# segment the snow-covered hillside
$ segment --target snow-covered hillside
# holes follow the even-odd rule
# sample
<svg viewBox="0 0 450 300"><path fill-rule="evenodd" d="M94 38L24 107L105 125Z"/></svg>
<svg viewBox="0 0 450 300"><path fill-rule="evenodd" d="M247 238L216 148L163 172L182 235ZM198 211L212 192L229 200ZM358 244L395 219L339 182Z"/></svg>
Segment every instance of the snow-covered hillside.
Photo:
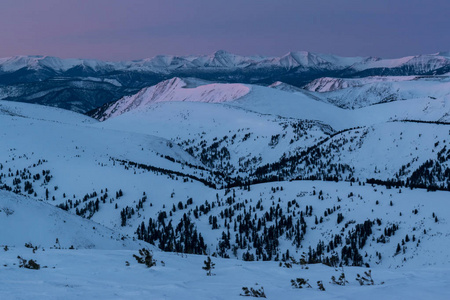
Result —
<svg viewBox="0 0 450 300"><path fill-rule="evenodd" d="M322 78L315 80L304 88L310 91L319 92L319 97L325 101L340 107L354 109L376 104L403 100L420 99L431 99L446 102L450 95L450 77L446 76L435 76L381 77L371 77L355 79L327 78Z"/></svg>

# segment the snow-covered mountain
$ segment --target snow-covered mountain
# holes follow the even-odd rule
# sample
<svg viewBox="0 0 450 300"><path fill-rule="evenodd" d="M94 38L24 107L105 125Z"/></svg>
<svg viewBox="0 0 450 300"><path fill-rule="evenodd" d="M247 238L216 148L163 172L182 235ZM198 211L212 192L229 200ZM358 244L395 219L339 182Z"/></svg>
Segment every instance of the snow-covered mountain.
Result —
<svg viewBox="0 0 450 300"><path fill-rule="evenodd" d="M254 56L243 56L230 53L220 49L211 55L189 56L182 56L160 55L150 58L132 61L109 62L90 59L63 59L47 56L21 56L0 58L0 68L4 73L17 71L22 69L35 70L47 69L59 72L65 72L75 68L82 68L100 72L117 71L147 71L161 73L175 71L181 69L229 69L227 70L254 68L275 68L294 69L299 67L305 69L342 70L348 68L358 71L377 69L409 68L417 74L425 73L449 66L449 57L448 52L441 52L433 54L410 56L393 59L387 59L372 57L341 57L336 55L311 53L306 51L290 52L285 55L278 57Z"/></svg>
<svg viewBox="0 0 450 300"><path fill-rule="evenodd" d="M135 93L144 88L174 77L195 77L214 82L229 83L248 83L268 85L280 81L299 87L303 86L315 79L323 77L361 77L372 76L439 75L448 73L450 69L450 59L447 52L425 55L410 56L397 59L390 59L355 57L343 57L327 54L318 54L304 51L294 52L278 57L252 56L241 56L221 50L210 55L190 56L181 56L159 55L152 58L133 61L109 62L80 59L63 59L45 56L19 56L0 59L0 99L49 105L81 112L85 112L107 103Z"/></svg>
<svg viewBox="0 0 450 300"><path fill-rule="evenodd" d="M198 85L201 81L190 79L185 80L177 77L161 82L154 86L143 89L136 94L131 96L126 96L115 102L106 105L91 114L93 116L101 121L111 117L120 115L128 111L136 109L144 109L154 103L173 101L183 101L213 103L219 103L231 101L242 97L250 92L250 88L242 84L208 84Z"/></svg>

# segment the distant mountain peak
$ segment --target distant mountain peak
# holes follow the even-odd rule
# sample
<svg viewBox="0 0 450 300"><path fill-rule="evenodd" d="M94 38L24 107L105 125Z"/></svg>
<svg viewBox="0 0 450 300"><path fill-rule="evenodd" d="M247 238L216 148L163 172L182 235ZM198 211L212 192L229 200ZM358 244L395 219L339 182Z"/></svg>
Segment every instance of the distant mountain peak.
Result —
<svg viewBox="0 0 450 300"><path fill-rule="evenodd" d="M213 56L218 56L231 55L235 55L225 50L220 49L220 50L215 51L213 54Z"/></svg>

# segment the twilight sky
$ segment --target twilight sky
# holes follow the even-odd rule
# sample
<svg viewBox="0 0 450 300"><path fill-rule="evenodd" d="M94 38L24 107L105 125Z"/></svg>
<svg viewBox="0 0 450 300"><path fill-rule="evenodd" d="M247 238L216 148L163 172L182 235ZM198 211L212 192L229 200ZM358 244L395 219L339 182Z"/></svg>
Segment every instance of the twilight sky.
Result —
<svg viewBox="0 0 450 300"><path fill-rule="evenodd" d="M124 60L145 58L160 54L186 55L191 54L208 54L220 49L243 55L259 54L280 56L290 51L303 50L322 53L330 53L346 56L361 56L396 57L450 50L450 0L150 0L0 0L0 57L19 55L49 55L61 57L92 58L107 60Z"/></svg>

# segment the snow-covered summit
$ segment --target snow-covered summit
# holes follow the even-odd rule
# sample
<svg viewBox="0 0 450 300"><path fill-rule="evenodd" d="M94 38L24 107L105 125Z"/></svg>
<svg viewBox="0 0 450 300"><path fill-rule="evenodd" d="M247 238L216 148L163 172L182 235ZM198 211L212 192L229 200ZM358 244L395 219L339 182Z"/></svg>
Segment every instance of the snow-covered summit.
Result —
<svg viewBox="0 0 450 300"><path fill-rule="evenodd" d="M186 80L177 77L160 82L156 85L142 89L136 94L124 97L102 109L101 115L96 115L97 118L102 121L108 118L120 115L128 111L136 109L142 109L154 103L160 102L183 101L213 103L220 103L234 100L242 97L250 92L250 87L242 84L221 84L215 83L211 84L201 85L202 82L191 80Z"/></svg>

